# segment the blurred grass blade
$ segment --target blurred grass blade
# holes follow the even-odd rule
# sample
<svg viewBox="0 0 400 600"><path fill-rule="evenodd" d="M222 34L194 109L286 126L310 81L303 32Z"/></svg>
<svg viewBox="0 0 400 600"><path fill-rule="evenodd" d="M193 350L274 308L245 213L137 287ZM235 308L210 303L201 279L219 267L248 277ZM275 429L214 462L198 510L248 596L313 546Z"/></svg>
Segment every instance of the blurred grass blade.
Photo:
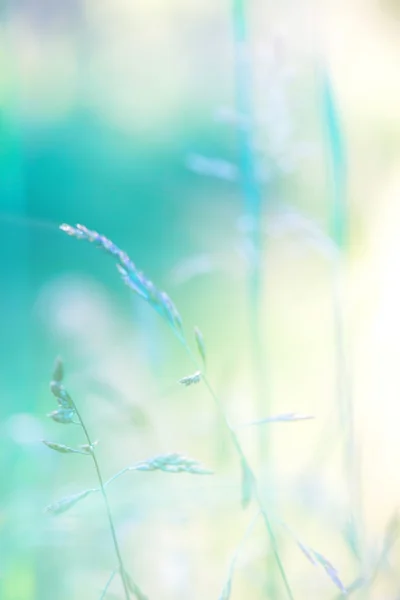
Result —
<svg viewBox="0 0 400 600"><path fill-rule="evenodd" d="M57 515L65 512L71 508L76 504L91 494L98 491L97 489L93 488L74 495L69 496L62 499L57 502L46 507L45 512Z"/></svg>
<svg viewBox="0 0 400 600"><path fill-rule="evenodd" d="M201 463L193 459L190 459L182 455L175 453L172 454L160 455L147 460L128 468L129 470L148 471L160 470L165 472L176 473L185 472L193 474L208 475L214 474L213 472L203 467Z"/></svg>
<svg viewBox="0 0 400 600"><path fill-rule="evenodd" d="M180 384L185 386L187 387L200 382L201 380L201 373L200 371L196 371L196 372L188 376L182 377L179 381Z"/></svg>
<svg viewBox="0 0 400 600"><path fill-rule="evenodd" d="M400 533L399 528L399 518L397 509L389 521L386 528L381 550L376 560L374 565L370 570L369 574L365 576L359 577L353 581L354 582L347 587L347 596L364 587L371 586L374 581L377 577L381 568L383 567L393 546L396 542Z"/></svg>
<svg viewBox="0 0 400 600"><path fill-rule="evenodd" d="M285 414L277 415L254 421L247 423L247 426L253 426L276 422L290 422L315 419L315 417L311 415L306 415L294 413L287 413Z"/></svg>
<svg viewBox="0 0 400 600"><path fill-rule="evenodd" d="M226 581L219 597L219 600L229 600L231 595L233 579L234 574L239 553L244 543L249 536L253 529L261 513L259 511L253 518L249 524L246 530L244 535L240 541L234 554L231 560Z"/></svg>
<svg viewBox="0 0 400 600"><path fill-rule="evenodd" d="M43 445L44 444L51 449L60 453L76 453L84 455L88 455L88 452L81 450L75 449L71 447L65 445L47 441L48 440L42 440Z"/></svg>
<svg viewBox="0 0 400 600"><path fill-rule="evenodd" d="M296 539L298 546L310 562L315 566L318 564L322 566L328 576L335 585L340 591L342 595L347 595L348 591L342 582L339 576L338 571L323 555L307 547Z"/></svg>
<svg viewBox="0 0 400 600"><path fill-rule="evenodd" d="M386 527L385 532L382 548L382 553L386 556L389 552L398 539L400 532L400 518L397 509L390 519Z"/></svg>
<svg viewBox="0 0 400 600"><path fill-rule="evenodd" d="M229 569L228 576L223 588L219 597L219 600L229 600L231 596L232 587L234 571L236 563L237 557L238 556L235 556L232 561Z"/></svg>
<svg viewBox="0 0 400 600"><path fill-rule="evenodd" d="M347 173L342 130L337 107L331 83L328 72L325 69L322 73L322 107L326 133L327 145L329 150L333 191L333 201L331 211L331 225L332 237L340 248L343 248L345 244L347 220L346 191L346 185Z"/></svg>
<svg viewBox="0 0 400 600"><path fill-rule="evenodd" d="M142 591L130 575L125 570L125 574L129 590L131 592L134 594L137 600L148 600L148 598Z"/></svg>
<svg viewBox="0 0 400 600"><path fill-rule="evenodd" d="M195 338L198 351L202 359L204 367L206 366L206 353L204 339L202 333L198 327L195 327L194 330L195 334Z"/></svg>
<svg viewBox="0 0 400 600"><path fill-rule="evenodd" d="M339 594L339 595L335 596L335 600L341 600L344 596L348 597L356 592L360 590L370 583L370 579L369 581L368 578L360 577L359 577L352 582L348 587L347 585L346 591Z"/></svg>
<svg viewBox="0 0 400 600"><path fill-rule="evenodd" d="M348 591L342 582L339 576L338 571L323 555L302 543L288 526L282 522L281 524L292 537L303 554L309 560L313 566L321 565L330 579L340 591L342 595L347 595Z"/></svg>
<svg viewBox="0 0 400 600"><path fill-rule="evenodd" d="M317 562L313 555L312 551L303 544L298 540L296 540L297 545L306 558L310 561L313 566L316 566Z"/></svg>
<svg viewBox="0 0 400 600"><path fill-rule="evenodd" d="M339 256L333 274L333 318L335 342L336 366L336 385L337 401L342 428L345 433L344 452L346 482L350 504L350 518L352 522L351 543L355 551L360 557L360 562L365 561L361 549L364 532L364 519L363 496L361 486L360 456L356 440L354 406L351 371L349 367L347 355L346 324L345 315L343 269L342 257ZM341 251L345 251L348 235L347 176L347 158L345 154L345 144L341 121L331 81L327 69L322 69L322 104L331 171L331 182L333 190L330 215L332 237Z"/></svg>
<svg viewBox="0 0 400 600"><path fill-rule="evenodd" d="M343 533L345 541L355 557L359 560L361 559L361 544L360 544L358 528L353 515L351 515L348 521L345 525Z"/></svg>
<svg viewBox="0 0 400 600"><path fill-rule="evenodd" d="M249 469L246 463L242 459L241 463L242 477L241 491L242 495L241 500L242 506L245 510L251 501L253 489L253 479L252 474Z"/></svg>
<svg viewBox="0 0 400 600"><path fill-rule="evenodd" d="M347 595L347 590L340 579L337 570L324 556L317 552L313 550L313 554L318 563L322 566L329 577L334 584L338 587L342 594Z"/></svg>
<svg viewBox="0 0 400 600"><path fill-rule="evenodd" d="M107 592L113 580L118 572L118 569L115 569L111 574L105 585L99 598L99 600L105 600Z"/></svg>

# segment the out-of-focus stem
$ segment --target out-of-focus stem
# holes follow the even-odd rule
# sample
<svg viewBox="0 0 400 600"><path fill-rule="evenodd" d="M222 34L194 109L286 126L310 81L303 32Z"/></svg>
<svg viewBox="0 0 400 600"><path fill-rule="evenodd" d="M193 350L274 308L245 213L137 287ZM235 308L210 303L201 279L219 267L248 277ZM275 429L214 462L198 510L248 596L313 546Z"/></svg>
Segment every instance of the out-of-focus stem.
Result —
<svg viewBox="0 0 400 600"><path fill-rule="evenodd" d="M253 495L262 516L270 541L273 555L286 591L287 597L291 600L295 600L281 559L275 534L273 530L268 512L260 493L257 478L249 463L236 432L229 421L222 403L209 380L203 372L202 379L209 393L213 400L221 421L228 434L242 465L247 471L252 484ZM185 349L196 368L200 370L201 366L193 354L186 341L179 338Z"/></svg>
<svg viewBox="0 0 400 600"><path fill-rule="evenodd" d="M236 105L238 116L238 123L237 130L240 166L240 174L245 216L248 221L246 225L247 246L248 290L248 307L252 365L258 412L267 413L269 408L269 402L267 390L266 364L261 321L262 267L262 204L263 200L260 186L257 176L257 163L254 148L254 114L252 98L252 83L251 62L248 38L246 11L246 0L233 0L233 16L235 59L235 71ZM268 437L260 433L259 443L260 455L265 463L267 456L267 447Z"/></svg>
<svg viewBox="0 0 400 600"><path fill-rule="evenodd" d="M127 581L125 568L120 550L112 515L102 476L93 445L90 436L82 418L74 401L74 409L84 432L88 444L91 449L91 455L95 468L100 487L100 492L102 496L106 510L110 530L116 555L118 562L120 575L124 590L125 599L130 600L129 586Z"/></svg>

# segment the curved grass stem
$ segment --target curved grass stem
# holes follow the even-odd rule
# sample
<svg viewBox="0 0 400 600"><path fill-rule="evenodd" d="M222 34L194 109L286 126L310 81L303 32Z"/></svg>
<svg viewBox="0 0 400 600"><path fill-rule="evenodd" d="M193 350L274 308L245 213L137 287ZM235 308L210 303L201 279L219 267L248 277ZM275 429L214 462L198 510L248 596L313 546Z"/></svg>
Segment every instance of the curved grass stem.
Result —
<svg viewBox="0 0 400 600"><path fill-rule="evenodd" d="M100 597L99 600L105 600L107 592L114 578L118 571L118 567L117 569L114 569L112 573L110 575L103 589Z"/></svg>
<svg viewBox="0 0 400 600"><path fill-rule="evenodd" d="M82 428L88 444L91 449L91 455L99 483L99 490L102 496L106 510L109 526L113 542L115 552L118 562L118 568L123 586L124 592L125 600L131 600L125 569L118 541L115 527L110 506L105 488L105 486L99 465L89 433L81 416L75 402L73 402L74 409L77 417Z"/></svg>
<svg viewBox="0 0 400 600"><path fill-rule="evenodd" d="M267 510L258 487L258 482L255 474L248 461L235 430L229 421L222 403L209 380L203 372L202 379L209 393L213 400L225 429L226 429L238 456L247 472L252 485L254 497L263 519L270 541L272 550L287 596L290 600L294 600L294 596L280 555L276 539ZM186 341L179 338L191 360L198 370L200 366L192 351Z"/></svg>

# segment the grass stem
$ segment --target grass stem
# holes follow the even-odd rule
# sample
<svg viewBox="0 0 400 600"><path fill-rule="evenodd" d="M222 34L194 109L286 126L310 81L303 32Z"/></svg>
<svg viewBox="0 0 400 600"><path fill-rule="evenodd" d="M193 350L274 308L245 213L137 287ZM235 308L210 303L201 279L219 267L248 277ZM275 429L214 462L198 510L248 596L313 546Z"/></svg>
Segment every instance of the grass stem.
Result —
<svg viewBox="0 0 400 600"><path fill-rule="evenodd" d="M130 594L124 565L117 537L114 523L110 506L105 488L105 486L99 465L90 436L84 422L74 401L72 401L76 415L82 428L88 444L92 448L91 453L92 458L99 483L101 496L102 495L106 511L114 547L118 562L119 570L124 590L125 599L130 600Z"/></svg>
<svg viewBox="0 0 400 600"><path fill-rule="evenodd" d="M294 596L280 555L274 531L266 508L258 486L258 482L253 470L250 465L234 428L229 421L222 403L209 380L203 372L202 379L211 397L212 397L222 422L229 435L230 439L243 466L246 470L251 481L254 497L263 519L270 541L272 550L287 596L290 600L294 600ZM184 348L197 369L200 369L200 365L191 350L186 341L183 341Z"/></svg>

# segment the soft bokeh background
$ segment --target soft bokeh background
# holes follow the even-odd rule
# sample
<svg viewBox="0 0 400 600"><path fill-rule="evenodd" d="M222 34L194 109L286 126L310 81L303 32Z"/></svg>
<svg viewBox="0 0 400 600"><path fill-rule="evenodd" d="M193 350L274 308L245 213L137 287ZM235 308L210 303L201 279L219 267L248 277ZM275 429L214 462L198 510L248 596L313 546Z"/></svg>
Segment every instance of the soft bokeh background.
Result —
<svg viewBox="0 0 400 600"><path fill-rule="evenodd" d="M190 362L161 319L121 284L111 260L88 244L71 239L58 230L59 223L83 223L115 240L157 285L169 293L181 311L187 330L198 324L206 340L209 375L234 425L276 414L294 412L315 415L316 420L239 430L243 445L258 474L262 493L273 513L283 560L296 599L334 599L339 592L321 567L311 565L278 520L283 520L303 543L319 551L337 568L345 585L373 571L400 496L399 441L400 288L398 284L400 201L400 78L400 3L396 0L246 2L251 76L246 91L251 100L257 185L262 197L262 215L252 214L241 185L244 169L240 132L248 125L236 106L237 9L229 2L92 0L2 0L0 12L0 598L4 600L97 599L116 562L101 500L95 495L54 519L42 512L48 503L97 484L89 458L54 454L39 441L44 438L73 445L84 441L77 427L57 425L45 417L56 406L48 388L54 357L61 353L66 365L66 385L80 407L93 437L99 440L98 454L105 476L155 454L178 451L202 461L216 472L212 478L139 472L114 482L110 497L126 564L149 598L168 600L218 598L235 548L256 508L240 508L240 472L229 441L203 384L185 389L175 382L192 371ZM240 553L231 599L285 598L261 520ZM339 203L347 209L339 214L346 233L340 269L342 300L335 304L337 240L329 238L336 204L321 90L321 73L329 79L343 137L347 177ZM399 550L393 546L370 587L354 594L354 598L400 599ZM248 274L254 258L253 229L262 231L260 315L256 328L264 350L255 354L250 328L255 312ZM356 472L347 475L346 425L340 424L340 401L351 392L357 453ZM362 544L361 561L352 553L348 519L354 510ZM338 394L336 376L342 345L347 356L338 373L346 388ZM343 344L335 333L335 309L345 324ZM106 598L123 598L117 580Z"/></svg>

